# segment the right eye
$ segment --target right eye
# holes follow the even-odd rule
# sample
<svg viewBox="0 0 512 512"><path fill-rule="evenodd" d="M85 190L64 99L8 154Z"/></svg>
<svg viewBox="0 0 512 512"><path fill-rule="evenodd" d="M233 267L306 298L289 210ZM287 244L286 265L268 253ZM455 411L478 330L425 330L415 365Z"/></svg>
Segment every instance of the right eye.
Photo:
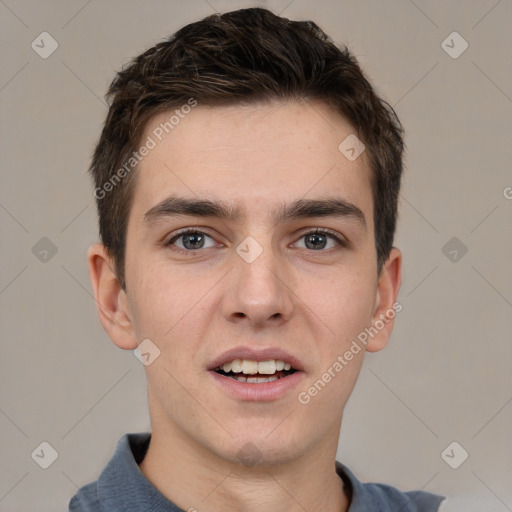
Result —
<svg viewBox="0 0 512 512"><path fill-rule="evenodd" d="M207 237L213 241L213 238L203 232L196 229L187 228L173 236L165 245L169 247L175 245L175 242L181 240L181 246L177 245L177 248L182 251L189 252L205 248L204 244ZM214 244L209 246L210 247L215 246L215 242Z"/></svg>

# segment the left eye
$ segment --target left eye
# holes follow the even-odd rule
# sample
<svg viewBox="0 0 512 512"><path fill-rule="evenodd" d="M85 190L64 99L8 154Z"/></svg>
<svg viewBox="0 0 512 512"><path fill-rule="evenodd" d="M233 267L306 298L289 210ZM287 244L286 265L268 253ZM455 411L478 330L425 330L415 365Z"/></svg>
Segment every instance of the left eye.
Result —
<svg viewBox="0 0 512 512"><path fill-rule="evenodd" d="M305 245L307 249L317 250L322 249L331 248L326 246L329 240L329 239L334 242L338 245L342 245L341 240L336 236L328 231L322 230L316 230L305 234L300 237L300 240L305 239Z"/></svg>

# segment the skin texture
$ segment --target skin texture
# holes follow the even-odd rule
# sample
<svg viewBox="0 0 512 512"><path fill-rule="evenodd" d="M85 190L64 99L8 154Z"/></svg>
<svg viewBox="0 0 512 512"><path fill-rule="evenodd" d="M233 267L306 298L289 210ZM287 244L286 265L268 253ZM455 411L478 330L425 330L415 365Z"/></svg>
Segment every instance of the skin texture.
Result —
<svg viewBox="0 0 512 512"><path fill-rule="evenodd" d="M298 402L298 393L307 390L346 351L361 332L393 308L401 283L401 252L394 247L381 273L377 275L372 196L365 153L351 163L337 147L354 130L341 116L319 103L275 102L249 106L209 107L198 105L139 163L135 197L129 218L126 249L126 292L119 287L113 263L100 243L89 248L89 267L101 322L116 346L131 351L147 337L161 350L160 356L146 368L152 431L150 447L140 469L162 494L185 510L293 511L302 510L346 511L350 501L334 468L343 410L358 377L365 350L361 350L307 405ZM211 379L207 369L214 358L226 350L240 345L263 348L280 347L301 359L306 374L298 386L277 400L258 402L235 399L226 395ZM246 216L234 221L207 217L165 217L147 225L143 214L172 194L194 199L221 200L244 207ZM296 200L337 197L356 205L365 214L366 227L352 217L301 218L275 224L269 216L274 207ZM171 246L164 246L180 229L193 226L207 235L202 249L187 252L181 237ZM329 237L325 244L307 248L305 235L317 228L330 228L348 243L345 248ZM251 263L245 262L235 250L247 236L252 236L264 251ZM378 351L386 345L393 326L392 318L366 345L367 351ZM241 462L239 452L248 442L256 447L257 461L250 466ZM147 124L143 140L170 114L157 115Z"/></svg>

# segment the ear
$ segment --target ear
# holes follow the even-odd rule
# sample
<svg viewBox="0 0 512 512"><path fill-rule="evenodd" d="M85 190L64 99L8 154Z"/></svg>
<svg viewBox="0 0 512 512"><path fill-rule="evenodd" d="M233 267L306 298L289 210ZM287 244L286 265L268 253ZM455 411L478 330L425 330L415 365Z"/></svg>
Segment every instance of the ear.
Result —
<svg viewBox="0 0 512 512"><path fill-rule="evenodd" d="M99 243L90 247L88 251L88 264L91 281L101 323L114 344L123 349L130 350L137 348L138 344L132 321L132 316L125 291L121 287L116 275L114 263L105 246Z"/></svg>
<svg viewBox="0 0 512 512"><path fill-rule="evenodd" d="M402 310L402 306L397 300L398 293L400 288L402 275L402 255L399 249L393 247L388 258L381 271L378 282L374 312L372 316L371 325L368 329L369 334L368 341L366 348L367 352L375 352L381 350L386 346L393 328L394 323L394 319L397 313Z"/></svg>

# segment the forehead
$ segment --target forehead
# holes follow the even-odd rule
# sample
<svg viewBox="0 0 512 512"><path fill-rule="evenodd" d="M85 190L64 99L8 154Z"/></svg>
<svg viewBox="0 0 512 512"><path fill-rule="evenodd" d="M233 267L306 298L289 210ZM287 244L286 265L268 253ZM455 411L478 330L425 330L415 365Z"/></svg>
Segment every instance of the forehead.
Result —
<svg viewBox="0 0 512 512"><path fill-rule="evenodd" d="M273 102L244 106L237 105L216 107L198 105L191 109L163 112L149 119L141 139L141 145L147 143L153 147L139 164L134 207L145 211L172 194L197 198L220 199L245 208L248 202L263 211L270 211L270 204L284 203L302 198L337 195L363 209L371 209L371 192L368 167L365 153L352 162L339 149L340 144L355 131L344 118L321 103Z"/></svg>

